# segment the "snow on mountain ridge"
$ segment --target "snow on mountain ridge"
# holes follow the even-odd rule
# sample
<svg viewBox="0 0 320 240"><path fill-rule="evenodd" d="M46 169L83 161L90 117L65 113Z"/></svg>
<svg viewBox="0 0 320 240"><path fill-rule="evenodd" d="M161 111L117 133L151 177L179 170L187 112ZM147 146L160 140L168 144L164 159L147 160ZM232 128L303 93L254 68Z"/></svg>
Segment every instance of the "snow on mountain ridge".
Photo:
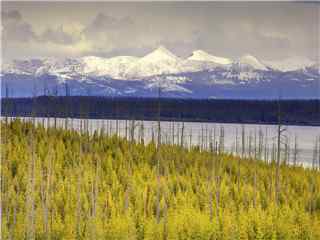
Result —
<svg viewBox="0 0 320 240"><path fill-rule="evenodd" d="M164 47L160 46L160 47L145 56L141 58L132 65L128 70L126 74L127 79L136 79L153 76L167 74L173 74L181 72L181 61L183 60L176 56Z"/></svg>
<svg viewBox="0 0 320 240"><path fill-rule="evenodd" d="M289 61L282 65L277 61L272 62L262 61L251 55L246 55L235 61L228 59L213 56L201 50L196 50L189 58L181 58L175 55L164 47L160 47L142 57L122 56L108 58L92 56L59 59L53 58L18 60L2 66L1 77L5 82L11 81L14 88L21 88L19 94L26 95L32 92L29 82L23 79L34 79L36 84L46 80L49 85L63 88L63 83L68 82L74 95L80 94L138 96L150 96L156 93L158 86L166 96L212 96L212 92L224 94L233 94L234 90L244 91L249 89L253 96L261 96L254 91L259 91L265 87L278 87L282 84L288 84L288 86L294 86L292 92L294 97L296 87L302 86L306 90L306 86L310 87L308 94L313 94L314 86L320 74L319 62L311 65L311 61L298 59ZM31 89L27 94L27 87ZM294 69L298 71L285 71ZM278 70L282 69L285 73ZM227 95L233 97L235 95Z"/></svg>
<svg viewBox="0 0 320 240"><path fill-rule="evenodd" d="M164 47L163 46L159 46L159 47L150 53L143 57L144 60L147 61L155 62L163 60L176 61L180 61L181 59L175 55L170 51Z"/></svg>
<svg viewBox="0 0 320 240"><path fill-rule="evenodd" d="M37 76L41 76L46 74L54 76L56 76L59 82L65 82L66 80L76 78L81 81L85 80L85 76L81 76L83 75L83 71L84 65L77 59L68 58L62 59L48 58L50 59L44 59L42 63L44 64L39 68L37 70L35 74Z"/></svg>
<svg viewBox="0 0 320 240"><path fill-rule="evenodd" d="M243 56L239 59L238 63L246 65L248 65L254 68L255 69L260 70L264 70L264 71L268 70L266 66L260 62L257 58L251 55L248 54Z"/></svg>
<svg viewBox="0 0 320 240"><path fill-rule="evenodd" d="M18 60L4 66L2 73L30 75L34 75L38 77L42 75L52 75L63 81L67 79L76 79L80 81L90 78L98 77L102 79L109 78L120 80L131 80L150 79L150 77L165 75L172 75L201 72L209 72L210 75L215 74L219 77L244 80L257 80L262 79L263 72L275 70L280 71L292 71L315 66L314 62L303 58L292 58L288 60L280 61L261 61L251 55L244 55L237 62L230 59L211 55L202 50L193 51L192 55L187 58L180 58L164 47L161 46L142 57L126 56L119 56L108 58L92 56L88 56L77 58L67 58L63 59L51 58L23 60Z"/></svg>
<svg viewBox="0 0 320 240"><path fill-rule="evenodd" d="M119 56L111 58L101 58L95 57L89 56L91 57L84 57L81 59L84 64L84 73L88 74L92 74L96 76L108 76L115 79L120 79L124 78L126 73L127 69L139 59L138 57L126 56Z"/></svg>
<svg viewBox="0 0 320 240"><path fill-rule="evenodd" d="M291 71L295 71L306 67L310 67L316 64L316 62L310 60L310 59L303 57L290 57L292 58L287 58L282 60L272 61L264 61L266 65L273 69L278 70L284 72Z"/></svg>
<svg viewBox="0 0 320 240"><path fill-rule="evenodd" d="M193 51L192 55L187 59L189 60L200 61L209 62L213 62L217 64L224 65L229 64L233 63L231 62L233 61L227 58L219 57L211 55L206 52L202 50L195 50L197 51Z"/></svg>

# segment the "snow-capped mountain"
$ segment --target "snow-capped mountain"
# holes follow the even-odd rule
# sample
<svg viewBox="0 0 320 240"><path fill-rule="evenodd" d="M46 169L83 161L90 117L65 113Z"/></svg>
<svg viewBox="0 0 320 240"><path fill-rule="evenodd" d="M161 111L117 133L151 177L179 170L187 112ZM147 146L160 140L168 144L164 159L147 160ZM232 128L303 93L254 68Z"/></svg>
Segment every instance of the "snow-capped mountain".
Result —
<svg viewBox="0 0 320 240"><path fill-rule="evenodd" d="M315 62L310 60L311 59L300 57L293 57L291 58L287 58L279 61L265 61L265 64L271 68L277 70L284 72L293 71L294 71L308 67L310 67L316 64Z"/></svg>
<svg viewBox="0 0 320 240"><path fill-rule="evenodd" d="M65 81L70 80L76 78L80 81L81 80L85 80L85 76L82 75L84 66L80 63L78 59L67 58L65 59L57 59L51 58L49 59L44 59L42 62L41 66L36 70L35 75L38 77L45 75L55 76L60 83L64 83Z"/></svg>
<svg viewBox="0 0 320 240"><path fill-rule="evenodd" d="M242 67L245 66L249 66L256 70L258 70L267 71L267 67L263 64L255 57L251 55L244 55L238 60L238 64Z"/></svg>
<svg viewBox="0 0 320 240"><path fill-rule="evenodd" d="M83 70L85 74L87 74L95 76L107 76L116 79L124 79L126 75L128 69L138 61L139 59L138 57L128 56L119 56L111 58L105 58L90 56L88 57L84 57L80 60L83 64L84 65L84 69Z"/></svg>
<svg viewBox="0 0 320 240"><path fill-rule="evenodd" d="M181 59L165 48L161 46L160 47L143 57L138 60L133 64L129 67L126 73L126 77L136 79L140 78L166 74L173 74L181 72Z"/></svg>
<svg viewBox="0 0 320 240"><path fill-rule="evenodd" d="M304 58L292 58L281 61L263 61L252 55L245 55L235 60L212 55L202 50L193 51L190 57L184 58L177 56L162 46L142 57L128 56L118 56L110 58L91 56L76 58L57 59L53 58L43 59L17 60L3 66L1 73L2 83L12 88L13 96L31 96L34 92L35 85L40 95L43 88L57 88L61 95L64 90L64 85L68 84L73 95L107 95L130 96L154 96L160 86L165 96L174 97L189 97L206 98L211 97L248 98L269 98L279 93L279 90L284 89L287 97L319 97L319 64Z"/></svg>
<svg viewBox="0 0 320 240"><path fill-rule="evenodd" d="M193 51L192 55L188 58L188 60L197 61L208 62L212 62L219 65L224 65L231 64L232 62L232 60L227 58L219 57L211 55L206 52L202 50L195 50L197 51Z"/></svg>
<svg viewBox="0 0 320 240"><path fill-rule="evenodd" d="M2 69L2 73L20 74L23 75L30 75L35 74L36 71L43 65L43 61L39 59L31 59L29 60L14 60L11 64L9 63L3 64Z"/></svg>

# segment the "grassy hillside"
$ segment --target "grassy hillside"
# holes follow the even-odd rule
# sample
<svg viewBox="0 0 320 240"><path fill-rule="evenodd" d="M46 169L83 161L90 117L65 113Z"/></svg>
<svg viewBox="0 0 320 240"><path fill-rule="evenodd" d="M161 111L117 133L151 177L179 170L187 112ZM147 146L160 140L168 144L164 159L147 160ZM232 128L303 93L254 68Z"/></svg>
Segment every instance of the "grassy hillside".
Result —
<svg viewBox="0 0 320 240"><path fill-rule="evenodd" d="M146 144L129 142L115 136L109 137L100 132L93 135L60 129L37 127L17 120L9 124L1 123L2 189L2 239L169 239L320 239L320 171L282 165L280 169L280 190L278 202L275 197L275 165L252 159L240 159L234 156L206 151L201 152L196 148L189 150L178 146L162 145L158 149L154 143Z"/></svg>

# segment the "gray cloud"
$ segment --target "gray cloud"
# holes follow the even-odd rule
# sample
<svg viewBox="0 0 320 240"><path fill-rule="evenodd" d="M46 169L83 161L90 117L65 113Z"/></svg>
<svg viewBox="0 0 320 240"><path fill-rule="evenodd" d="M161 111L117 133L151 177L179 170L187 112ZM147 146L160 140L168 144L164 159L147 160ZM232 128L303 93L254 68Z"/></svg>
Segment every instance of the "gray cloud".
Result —
<svg viewBox="0 0 320 240"><path fill-rule="evenodd" d="M106 31L110 30L114 30L127 29L133 26L133 20L128 17L124 18L115 18L111 16L106 15L102 13L98 13L96 17L94 19L85 30L89 33L96 32Z"/></svg>
<svg viewBox="0 0 320 240"><path fill-rule="evenodd" d="M290 39L286 38L288 37L274 36L263 33L258 32L257 35L257 43L259 43L257 47L259 48L272 49L281 49L283 53L284 51L289 52L291 48L292 48Z"/></svg>
<svg viewBox="0 0 320 240"><path fill-rule="evenodd" d="M125 43L129 40L122 37L128 34L127 33L130 29L134 28L134 24L133 20L128 17L124 18L116 18L102 13L98 13L91 22L89 22L85 28L82 33L84 35L85 39L89 41L94 45L94 49L92 49L92 52L100 52L100 55L110 51L117 47L120 48L124 48L129 45ZM131 36L132 39L135 36Z"/></svg>
<svg viewBox="0 0 320 240"><path fill-rule="evenodd" d="M87 2L74 3L70 2L44 2L30 3L6 2L2 4L4 10L2 14L3 29L4 58L19 58L22 53L26 56L72 56L95 55L102 56L125 55L136 55L141 56L161 44L166 46L176 54L182 56L188 56L194 49L202 49L216 55L236 58L249 53L266 60L283 58L293 56L304 56L315 60L319 55L319 4L284 2L277 3L273 2L197 2L133 3L125 2L117 3L97 2L93 3Z"/></svg>
<svg viewBox="0 0 320 240"><path fill-rule="evenodd" d="M6 11L2 12L3 26L3 41L19 41L17 42L24 41L29 41L33 39L36 37L31 25L23 20L21 15L19 11L15 10L11 11Z"/></svg>
<svg viewBox="0 0 320 240"><path fill-rule="evenodd" d="M143 22L139 22L139 19L135 19L128 17L114 17L99 12L90 23L85 28L82 33L83 33L85 38L94 44L93 50L85 54L106 56L119 55L140 55L144 54L160 45L164 45L174 50L175 51L182 48L178 47L193 40L194 36L192 30L192 26L188 26L187 28L183 29L173 21L170 28L168 25L157 26L153 26L157 23ZM176 29L176 32L171 30Z"/></svg>
<svg viewBox="0 0 320 240"><path fill-rule="evenodd" d="M39 34L35 33L32 25L24 20L21 14L18 10L8 11L2 12L3 26L3 31L4 41L10 41L23 42L33 40L31 41L46 42L50 42L63 45L65 44L70 45L68 44L73 44L80 40L78 36L69 33L65 31L62 24L56 28L50 28L52 27L47 28L44 32Z"/></svg>
<svg viewBox="0 0 320 240"><path fill-rule="evenodd" d="M74 44L80 40L80 38L79 37L66 32L63 28L62 24L61 26L56 29L49 28L42 34L38 37L38 39L41 43L42 41L47 42L52 42L58 44L62 44L62 45L66 44L67 45Z"/></svg>
<svg viewBox="0 0 320 240"><path fill-rule="evenodd" d="M13 11L4 11L1 13L2 19L2 21L13 20L17 21L21 21L22 19L22 17L19 11L15 10L11 10Z"/></svg>

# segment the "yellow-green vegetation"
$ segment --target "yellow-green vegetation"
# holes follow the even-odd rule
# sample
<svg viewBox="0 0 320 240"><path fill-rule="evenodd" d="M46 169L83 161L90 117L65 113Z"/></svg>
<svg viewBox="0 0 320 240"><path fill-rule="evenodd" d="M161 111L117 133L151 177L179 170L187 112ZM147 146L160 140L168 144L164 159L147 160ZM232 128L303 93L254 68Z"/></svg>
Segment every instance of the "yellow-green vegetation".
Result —
<svg viewBox="0 0 320 240"><path fill-rule="evenodd" d="M282 165L280 169L280 183L279 202L275 201L275 165L251 159L242 159L226 154L217 154L207 151L200 152L197 148L189 150L179 146L161 145L159 150L153 142L147 145L130 142L115 136L108 137L101 133L90 135L69 130L38 127L17 120L8 124L2 123L2 141L1 145L2 165L2 239L175 239L316 239L320 239L320 171Z"/></svg>

